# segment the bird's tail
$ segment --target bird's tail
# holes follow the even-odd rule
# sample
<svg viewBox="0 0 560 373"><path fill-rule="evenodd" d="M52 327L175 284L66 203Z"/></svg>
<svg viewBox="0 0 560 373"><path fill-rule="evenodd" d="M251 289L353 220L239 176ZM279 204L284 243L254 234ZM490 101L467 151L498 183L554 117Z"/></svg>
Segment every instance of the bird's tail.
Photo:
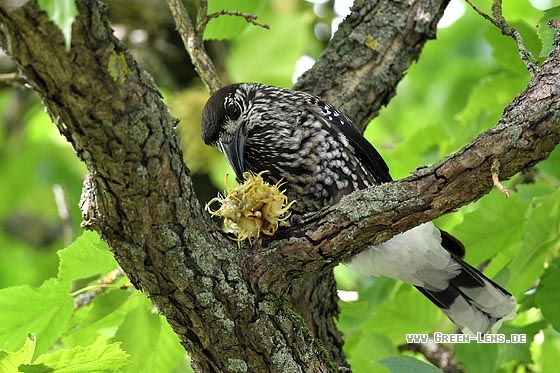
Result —
<svg viewBox="0 0 560 373"><path fill-rule="evenodd" d="M370 247L352 258L348 264L352 269L367 275L384 276L404 281L415 286L436 305L465 333L484 333L490 330L494 331L498 329L502 321L515 318L515 300L512 295L463 260L465 251L461 243L449 234L436 228L432 223L428 222L397 235L383 243Z"/></svg>
<svg viewBox="0 0 560 373"><path fill-rule="evenodd" d="M516 302L514 297L507 291L467 263L454 253L450 252L452 259L460 265L459 274L449 280L448 286L444 290L429 289L419 286L415 287L438 307L460 328L463 333L474 334L497 330L503 321L514 319Z"/></svg>

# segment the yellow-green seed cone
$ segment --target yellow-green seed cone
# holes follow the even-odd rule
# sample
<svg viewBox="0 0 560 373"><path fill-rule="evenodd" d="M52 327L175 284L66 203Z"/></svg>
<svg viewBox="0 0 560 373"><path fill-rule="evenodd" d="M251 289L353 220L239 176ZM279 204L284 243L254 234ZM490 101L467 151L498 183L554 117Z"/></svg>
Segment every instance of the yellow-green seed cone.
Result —
<svg viewBox="0 0 560 373"><path fill-rule="evenodd" d="M295 201L288 202L287 196L279 189L280 183L273 185L267 184L261 176L265 171L255 175L249 172L244 173L245 182L232 188L227 187L225 197L219 196L213 199L206 205L206 209L213 215L223 217L225 226L233 231L237 236L238 245L246 239L258 238L261 233L272 236L281 224L285 224L290 215L289 209ZM217 210L211 210L210 205L215 202L221 203Z"/></svg>

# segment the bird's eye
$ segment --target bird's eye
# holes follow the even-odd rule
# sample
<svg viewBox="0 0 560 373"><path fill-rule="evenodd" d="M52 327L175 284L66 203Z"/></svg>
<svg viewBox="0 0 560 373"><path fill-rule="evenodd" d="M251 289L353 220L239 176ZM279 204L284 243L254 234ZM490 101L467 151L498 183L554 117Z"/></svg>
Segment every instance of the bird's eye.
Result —
<svg viewBox="0 0 560 373"><path fill-rule="evenodd" d="M226 106L227 116L232 120L237 120L239 117L241 113L241 111L240 107L236 104L230 104Z"/></svg>

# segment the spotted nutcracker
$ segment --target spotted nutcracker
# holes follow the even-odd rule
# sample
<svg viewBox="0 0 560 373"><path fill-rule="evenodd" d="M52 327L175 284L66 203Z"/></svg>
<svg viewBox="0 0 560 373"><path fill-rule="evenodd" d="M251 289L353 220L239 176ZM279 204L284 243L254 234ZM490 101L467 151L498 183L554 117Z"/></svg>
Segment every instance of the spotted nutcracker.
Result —
<svg viewBox="0 0 560 373"><path fill-rule="evenodd" d="M298 200L291 209L298 214L305 214L336 203L346 194L392 180L386 163L377 151L357 130L351 121L335 108L316 97L302 92L254 83L241 83L224 87L213 94L205 105L202 118L202 138L205 143L217 147L225 154L239 181L243 180L243 171L257 172L268 170L263 176L273 184L281 180L290 200ZM412 284L437 306L464 332L485 332L500 325L501 321L513 318L515 314L515 299L505 290L463 260L464 250L459 241L428 222L400 234L381 244L370 246L351 259L347 264L353 269L366 275L385 276Z"/></svg>

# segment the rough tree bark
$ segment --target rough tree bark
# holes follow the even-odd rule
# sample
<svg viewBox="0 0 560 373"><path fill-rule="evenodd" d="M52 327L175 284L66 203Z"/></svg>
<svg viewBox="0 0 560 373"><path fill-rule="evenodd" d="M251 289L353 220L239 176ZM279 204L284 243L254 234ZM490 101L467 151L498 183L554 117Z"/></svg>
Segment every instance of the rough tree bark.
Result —
<svg viewBox="0 0 560 373"><path fill-rule="evenodd" d="M135 285L147 293L168 320L190 354L196 369L202 371L317 372L336 371L337 367L320 342L313 337L301 318L289 308L283 300L290 284L308 274L324 272L363 248L364 244L383 241L400 232L480 198L492 188L491 163L498 161L501 165L501 178L507 178L545 158L560 141L560 101L559 96L560 50L557 46L548 60L523 92L507 107L499 124L483 134L452 156L405 179L347 196L339 204L307 218L304 224L284 230L273 238L243 250L217 230L196 199L174 128L176 122L165 106L151 78L139 67L112 33L104 14L104 6L96 0L78 0L79 16L74 25L71 49L67 52L59 31L32 1L15 8L0 6L0 36L2 45L42 99L55 123L87 166L90 176L83 192L87 226L98 231L109 244L121 266ZM353 102L342 108L361 125L390 97L407 61L386 66L401 66L397 78L386 81L386 74L378 72L378 93L374 98L369 87L373 80L361 79L365 70L348 68L335 83L338 93L333 94L318 73L308 73L300 88L323 94L334 103ZM416 2L366 1L357 5L351 20L370 19L377 4L400 4L406 12L413 9L410 4L432 4L435 8L437 1ZM357 48L382 51L383 37L355 38ZM398 44L388 43L387 56L396 56ZM340 88L344 82L352 82L347 89ZM424 20L422 13L410 19Z"/></svg>

